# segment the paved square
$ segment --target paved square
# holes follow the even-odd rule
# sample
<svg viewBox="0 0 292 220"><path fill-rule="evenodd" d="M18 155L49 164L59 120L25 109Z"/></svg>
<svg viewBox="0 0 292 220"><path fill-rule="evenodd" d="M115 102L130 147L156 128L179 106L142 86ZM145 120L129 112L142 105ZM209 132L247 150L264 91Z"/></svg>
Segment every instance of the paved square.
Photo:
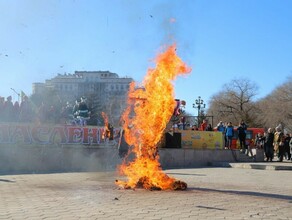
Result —
<svg viewBox="0 0 292 220"><path fill-rule="evenodd" d="M150 191L141 189L135 190L126 190L120 189L113 183L118 177L115 172L75 173L45 174L15 175L0 175L0 219L131 219L231 219L292 219L292 171L284 171L229 168L198 168L196 169L183 169L165 170L168 174L187 183L189 188L185 191Z"/></svg>

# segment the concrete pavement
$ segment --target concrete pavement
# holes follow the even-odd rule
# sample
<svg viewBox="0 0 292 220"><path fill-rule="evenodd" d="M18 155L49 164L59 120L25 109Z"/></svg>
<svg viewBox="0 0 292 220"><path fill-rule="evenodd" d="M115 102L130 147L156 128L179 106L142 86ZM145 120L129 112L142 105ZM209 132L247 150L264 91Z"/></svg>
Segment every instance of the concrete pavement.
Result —
<svg viewBox="0 0 292 220"><path fill-rule="evenodd" d="M221 168L197 168L195 169L179 169L165 170L166 173L187 183L189 188L185 191L150 191L141 189L133 190L119 189L114 183L115 179L123 179L113 172L38 174L20 175L0 175L0 219L110 219L194 219L292 219L292 172L288 170L268 170Z"/></svg>
<svg viewBox="0 0 292 220"><path fill-rule="evenodd" d="M227 167L238 168L251 169L270 170L291 170L292 172L292 162L287 160L282 161L284 162L254 162L250 163L242 162L233 163L225 162L216 162L208 164L211 166L220 167Z"/></svg>

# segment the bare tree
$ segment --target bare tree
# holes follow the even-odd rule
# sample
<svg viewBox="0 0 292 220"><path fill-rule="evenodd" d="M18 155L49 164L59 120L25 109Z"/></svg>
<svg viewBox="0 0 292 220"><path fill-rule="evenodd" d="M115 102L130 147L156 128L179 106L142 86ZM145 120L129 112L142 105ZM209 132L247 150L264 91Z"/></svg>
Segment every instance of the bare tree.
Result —
<svg viewBox="0 0 292 220"><path fill-rule="evenodd" d="M229 83L224 85L222 90L217 94L212 97L209 106L210 106L207 113L209 115L214 115L214 120L217 121L221 120L224 121L230 121L236 124L243 120L251 126L254 126L255 117L254 112L256 108L255 104L253 100L257 93L258 87L256 84L247 79L234 79Z"/></svg>
<svg viewBox="0 0 292 220"><path fill-rule="evenodd" d="M292 76L287 78L287 79L283 84L279 86L274 90L266 97L258 101L257 105L260 110L258 116L265 126L266 127L271 127L273 128L280 124L289 132L292 132Z"/></svg>

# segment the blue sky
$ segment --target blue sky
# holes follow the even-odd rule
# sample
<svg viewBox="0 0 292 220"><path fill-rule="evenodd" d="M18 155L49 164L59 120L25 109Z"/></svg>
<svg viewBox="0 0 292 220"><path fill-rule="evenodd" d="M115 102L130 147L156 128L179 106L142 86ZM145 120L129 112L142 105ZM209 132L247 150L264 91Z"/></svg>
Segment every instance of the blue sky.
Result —
<svg viewBox="0 0 292 220"><path fill-rule="evenodd" d="M175 98L186 99L188 112L196 114L197 110L192 108L192 104L199 95L208 104L211 96L223 89L223 85L234 79L246 78L257 84L259 88L257 98L262 98L292 75L292 1L287 0L146 0L12 0L0 0L0 27L1 31L0 40L0 69L1 79L0 96L12 95L16 102L17 96L10 88L30 94L32 82L42 82L55 76L59 73L73 73L77 70L81 71L108 70L123 76L130 76L135 80L141 82L149 68L154 66L153 60L162 48L175 42L177 46L178 56L192 68L192 72L186 77L178 78L175 82ZM174 18L176 22L169 22Z"/></svg>

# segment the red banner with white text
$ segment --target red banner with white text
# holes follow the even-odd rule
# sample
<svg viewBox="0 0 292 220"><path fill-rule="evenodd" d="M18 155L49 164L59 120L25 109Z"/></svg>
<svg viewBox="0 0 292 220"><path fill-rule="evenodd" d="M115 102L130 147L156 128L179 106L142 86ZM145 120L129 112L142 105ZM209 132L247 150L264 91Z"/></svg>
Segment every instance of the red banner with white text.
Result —
<svg viewBox="0 0 292 220"><path fill-rule="evenodd" d="M105 127L89 126L83 126L85 127L78 126L56 125L44 125L24 124L12 123L10 124L0 124L0 144L35 145L87 145L91 145L96 146L108 144L110 142L113 146L113 144L118 142L120 128L113 129L113 140L109 140L105 135L106 131Z"/></svg>

